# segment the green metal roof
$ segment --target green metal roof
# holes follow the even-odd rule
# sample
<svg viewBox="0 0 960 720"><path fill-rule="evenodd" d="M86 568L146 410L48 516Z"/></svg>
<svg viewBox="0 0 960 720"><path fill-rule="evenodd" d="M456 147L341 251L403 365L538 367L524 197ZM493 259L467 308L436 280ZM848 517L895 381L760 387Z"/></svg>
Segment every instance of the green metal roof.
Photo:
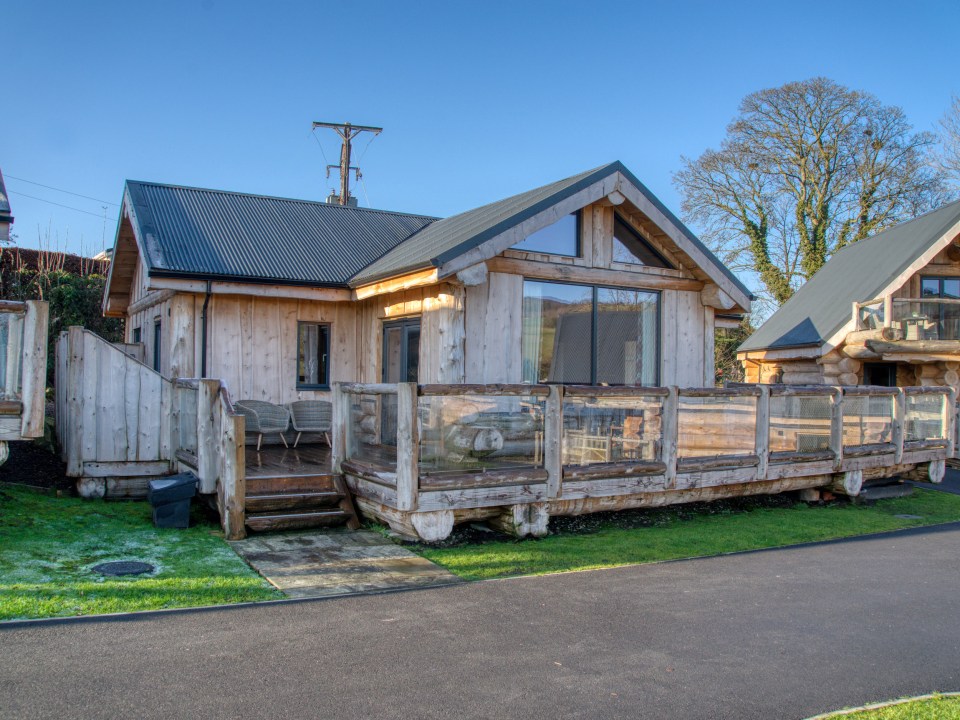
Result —
<svg viewBox="0 0 960 720"><path fill-rule="evenodd" d="M934 245L949 229L960 221L960 201L956 201L846 247L839 251L772 316L738 348L740 352L776 349L823 344L851 320L852 303L876 299L920 256Z"/></svg>

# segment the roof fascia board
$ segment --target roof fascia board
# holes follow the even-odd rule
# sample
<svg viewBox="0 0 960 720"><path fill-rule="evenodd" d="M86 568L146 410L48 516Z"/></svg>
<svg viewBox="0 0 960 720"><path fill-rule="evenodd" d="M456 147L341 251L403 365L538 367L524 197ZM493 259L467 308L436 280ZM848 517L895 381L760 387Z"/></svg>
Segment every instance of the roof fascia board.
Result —
<svg viewBox="0 0 960 720"><path fill-rule="evenodd" d="M352 300L352 293L348 288L316 287L274 284L236 282L150 276L148 283L148 290L173 290L186 293L224 295L242 295L277 298L298 299L326 302L348 302Z"/></svg>
<svg viewBox="0 0 960 720"><path fill-rule="evenodd" d="M874 294L874 297L883 297L899 289L917 272L925 267L960 234L960 220L947 229L945 233L926 250L916 258L878 293ZM824 345L833 348L844 342L846 335L854 330L855 322L851 308L851 317L831 334Z"/></svg>
<svg viewBox="0 0 960 720"><path fill-rule="evenodd" d="M114 268L116 267L116 260L119 247L119 241L124 219L128 219L132 229L138 255L142 259L144 255L140 235L133 204L129 194L129 187L125 185L120 214L117 224L110 264L105 284L101 308L104 315L109 317L118 316L110 307L109 299L113 291L112 285Z"/></svg>
<svg viewBox="0 0 960 720"><path fill-rule="evenodd" d="M533 233L588 205L598 201L618 189L619 173L611 173L560 200L556 200L546 207L485 240L461 254L450 257L445 261L438 257L440 263L438 277L443 279L469 267L497 256Z"/></svg>
<svg viewBox="0 0 960 720"><path fill-rule="evenodd" d="M672 218L666 215L658 204L653 202L648 195L635 185L631 179L618 172L618 176L621 182L619 189L633 205L642 212L669 237L674 244L691 258L699 268L704 272L746 312L750 311L752 298L730 279L716 258L707 255L698 245L691 241L686 232L678 226Z"/></svg>
<svg viewBox="0 0 960 720"><path fill-rule="evenodd" d="M435 284L438 280L438 272L436 268L428 268L417 272L410 273L387 280L371 283L357 287L352 293L353 299L358 300L399 291Z"/></svg>

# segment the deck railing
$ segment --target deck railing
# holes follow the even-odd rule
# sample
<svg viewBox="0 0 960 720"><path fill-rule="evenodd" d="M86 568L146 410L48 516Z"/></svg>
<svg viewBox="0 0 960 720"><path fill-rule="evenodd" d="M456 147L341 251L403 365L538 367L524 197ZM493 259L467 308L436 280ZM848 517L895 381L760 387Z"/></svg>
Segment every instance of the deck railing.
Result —
<svg viewBox="0 0 960 720"><path fill-rule="evenodd" d="M226 383L215 379L180 378L173 381L171 432L174 455L181 468L193 471L199 479L199 491L204 494L216 494L222 525L227 539L234 540L244 538L246 491L245 468L245 417L235 411Z"/></svg>
<svg viewBox="0 0 960 720"><path fill-rule="evenodd" d="M889 296L852 304L856 325L855 330L878 330L882 328L891 328L898 332L898 338L905 340L960 340L960 298L925 297L921 298L897 298Z"/></svg>
<svg viewBox="0 0 960 720"><path fill-rule="evenodd" d="M948 387L901 388L755 385L699 389L538 385L422 385L403 383L386 385L340 384L335 387L334 434L334 468L367 483L363 489L384 505L406 511L466 508L659 490L674 491L742 483L780 481L808 477L824 478L847 472L847 489L855 495L865 467L924 461L954 454L956 393Z"/></svg>

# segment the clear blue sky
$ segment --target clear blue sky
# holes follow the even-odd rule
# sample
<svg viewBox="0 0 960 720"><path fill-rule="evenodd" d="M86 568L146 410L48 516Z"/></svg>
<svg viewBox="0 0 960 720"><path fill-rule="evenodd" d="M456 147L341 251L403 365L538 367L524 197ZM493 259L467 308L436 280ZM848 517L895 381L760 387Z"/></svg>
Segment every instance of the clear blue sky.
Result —
<svg viewBox="0 0 960 720"><path fill-rule="evenodd" d="M324 158L309 129L313 119L384 126L362 159L366 192L356 188L362 205L442 216L452 214L619 158L676 212L680 201L670 181L683 155L695 156L718 143L741 98L752 91L818 75L876 94L883 102L902 106L917 129L931 129L960 88L960 62L955 51L960 2L588 2L382 3L173 1L152 3L9 0L4 6L0 75L0 166L7 179L20 245L34 248L50 227L54 243L73 251L99 251L103 229L101 204L22 182L12 176L118 203L127 178L321 200L336 178L324 179ZM318 133L329 161L337 160L338 142L331 132ZM107 245L112 245L118 207L108 206ZM20 192L91 212L93 216L29 199Z"/></svg>

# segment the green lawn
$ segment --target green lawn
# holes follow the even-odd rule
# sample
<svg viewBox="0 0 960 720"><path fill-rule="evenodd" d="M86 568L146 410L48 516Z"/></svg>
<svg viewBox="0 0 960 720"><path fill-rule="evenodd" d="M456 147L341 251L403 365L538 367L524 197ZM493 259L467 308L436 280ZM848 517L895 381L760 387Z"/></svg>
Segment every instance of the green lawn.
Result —
<svg viewBox="0 0 960 720"><path fill-rule="evenodd" d="M846 711L819 717L824 720L960 720L960 697L954 696L935 696L929 698L908 700L899 702L881 707L850 711Z"/></svg>
<svg viewBox="0 0 960 720"><path fill-rule="evenodd" d="M142 502L109 502L56 497L0 484L0 620L92 614L206 605L281 598L281 594L254 572L227 546L218 528L196 511L190 530L154 529L149 504ZM111 560L137 560L154 564L157 569L151 576L105 578L90 571L91 566Z"/></svg>
<svg viewBox="0 0 960 720"><path fill-rule="evenodd" d="M486 542L455 542L439 547L416 545L412 549L462 578L474 580L600 568L711 555L831 539L960 520L960 496L918 489L911 497L879 501L872 505L855 505L843 502L813 507L781 497L746 499L664 509L603 514L551 521L551 535L538 540L498 540ZM901 518L896 515L914 515L920 518Z"/></svg>

